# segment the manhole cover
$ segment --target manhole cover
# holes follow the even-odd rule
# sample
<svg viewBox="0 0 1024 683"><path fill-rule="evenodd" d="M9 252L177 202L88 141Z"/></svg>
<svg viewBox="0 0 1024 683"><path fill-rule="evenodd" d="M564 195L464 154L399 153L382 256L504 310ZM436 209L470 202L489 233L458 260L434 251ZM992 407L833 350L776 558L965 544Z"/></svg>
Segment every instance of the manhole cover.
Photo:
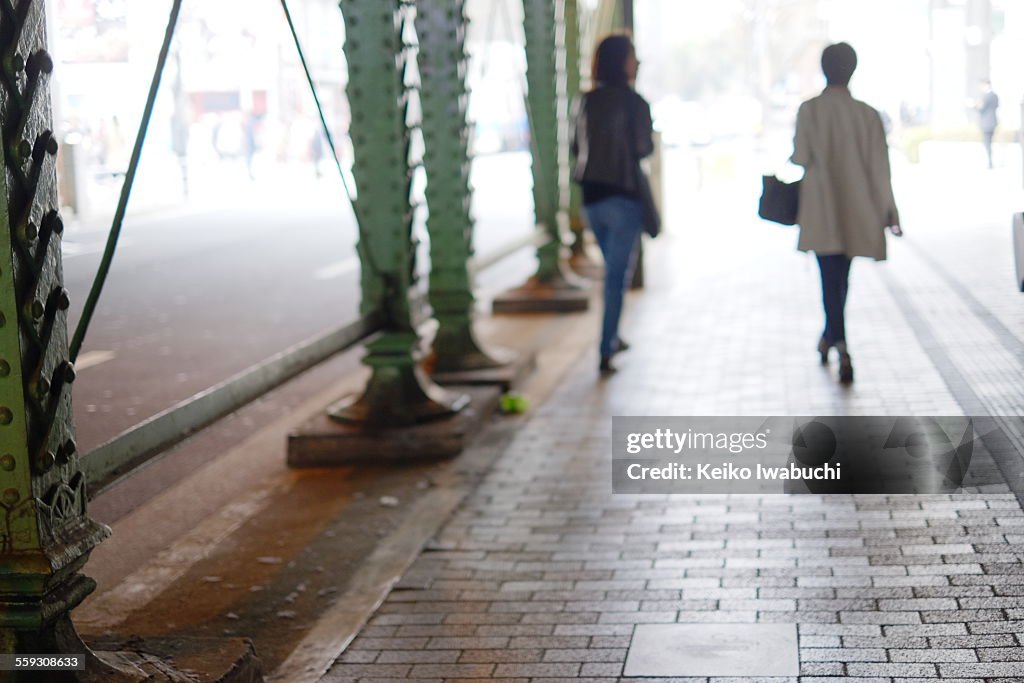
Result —
<svg viewBox="0 0 1024 683"><path fill-rule="evenodd" d="M628 652L624 672L624 676L653 676L662 677L799 676L799 663L796 625L792 624L643 624L636 627Z"/></svg>

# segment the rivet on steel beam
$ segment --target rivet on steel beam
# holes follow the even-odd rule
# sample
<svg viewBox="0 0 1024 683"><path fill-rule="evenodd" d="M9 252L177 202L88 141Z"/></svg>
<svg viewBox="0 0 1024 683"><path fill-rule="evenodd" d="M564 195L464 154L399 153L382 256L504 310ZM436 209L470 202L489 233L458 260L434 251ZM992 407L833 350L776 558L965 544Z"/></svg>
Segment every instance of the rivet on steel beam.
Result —
<svg viewBox="0 0 1024 683"><path fill-rule="evenodd" d="M52 73L54 66L54 62L49 53L45 50L40 50L33 55L35 65L39 71L46 74Z"/></svg>
<svg viewBox="0 0 1024 683"><path fill-rule="evenodd" d="M54 155L57 153L59 146L55 136L51 130L45 130L37 138L36 142L37 146L43 149L47 154Z"/></svg>
<svg viewBox="0 0 1024 683"><path fill-rule="evenodd" d="M58 459L62 462L66 462L70 460L73 455L77 452L77 445L75 441L69 438L58 450Z"/></svg>
<svg viewBox="0 0 1024 683"><path fill-rule="evenodd" d="M13 420L13 414L11 410L6 407L0 406L0 425L9 425Z"/></svg>
<svg viewBox="0 0 1024 683"><path fill-rule="evenodd" d="M52 469L56 461L55 455L50 451L44 451L37 457L36 464L36 470L40 473L45 473Z"/></svg>
<svg viewBox="0 0 1024 683"><path fill-rule="evenodd" d="M13 455L9 453L7 453L0 457L0 469L2 469L9 472L14 470L16 466L16 461Z"/></svg>
<svg viewBox="0 0 1024 683"><path fill-rule="evenodd" d="M53 289L47 298L46 309L52 312L54 309L59 310L67 310L70 305L70 299L66 289L59 287Z"/></svg>
<svg viewBox="0 0 1024 683"><path fill-rule="evenodd" d="M44 305L37 299L33 299L32 301L25 304L24 308L26 316L34 320L41 318L44 313Z"/></svg>
<svg viewBox="0 0 1024 683"><path fill-rule="evenodd" d="M2 494L0 494L0 502L1 502L8 507L11 507L17 503L21 498L20 492L14 488L9 488L4 490Z"/></svg>
<svg viewBox="0 0 1024 683"><path fill-rule="evenodd" d="M58 366L55 372L55 377L60 376L65 383L69 384L73 383L76 377L76 372L73 363L67 360L63 360Z"/></svg>
<svg viewBox="0 0 1024 683"><path fill-rule="evenodd" d="M5 360L0 359L0 377L8 377L10 374L11 368L9 363Z"/></svg>
<svg viewBox="0 0 1024 683"><path fill-rule="evenodd" d="M43 216L41 225L43 229L59 236L63 233L64 227L62 219L57 211L52 209Z"/></svg>
<svg viewBox="0 0 1024 683"><path fill-rule="evenodd" d="M50 383L45 377L41 377L37 380L30 381L28 387L30 392L37 400L41 400L46 397L50 389Z"/></svg>
<svg viewBox="0 0 1024 683"><path fill-rule="evenodd" d="M24 69L25 63L23 58L18 53L14 53L2 59L4 68L10 75L14 76Z"/></svg>
<svg viewBox="0 0 1024 683"><path fill-rule="evenodd" d="M17 236L20 242L27 244L31 243L38 236L38 231L35 225L30 221L17 227Z"/></svg>
<svg viewBox="0 0 1024 683"><path fill-rule="evenodd" d="M26 159L31 155L32 147L28 140L22 138L11 142L9 149L9 152L16 161L22 161Z"/></svg>

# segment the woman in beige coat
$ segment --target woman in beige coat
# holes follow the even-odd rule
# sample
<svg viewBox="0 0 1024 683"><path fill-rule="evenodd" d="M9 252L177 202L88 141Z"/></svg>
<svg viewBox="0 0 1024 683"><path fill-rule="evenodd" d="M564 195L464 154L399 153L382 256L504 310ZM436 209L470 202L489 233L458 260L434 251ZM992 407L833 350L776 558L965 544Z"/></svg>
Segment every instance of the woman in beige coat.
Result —
<svg viewBox="0 0 1024 683"><path fill-rule="evenodd" d="M851 259L859 255L881 261L886 258L885 227L900 236L898 213L891 185L888 151L883 124L879 113L868 105L853 98L847 86L857 65L856 53L849 44L840 43L828 46L822 53L821 63L828 85L820 95L803 103L798 112L792 161L806 170L800 190L798 218L800 229L798 248L803 251L813 251L819 263L826 324L818 348L823 364L827 363L830 349L835 347L840 355L839 380L847 384L853 380L852 362L846 345L844 312Z"/></svg>

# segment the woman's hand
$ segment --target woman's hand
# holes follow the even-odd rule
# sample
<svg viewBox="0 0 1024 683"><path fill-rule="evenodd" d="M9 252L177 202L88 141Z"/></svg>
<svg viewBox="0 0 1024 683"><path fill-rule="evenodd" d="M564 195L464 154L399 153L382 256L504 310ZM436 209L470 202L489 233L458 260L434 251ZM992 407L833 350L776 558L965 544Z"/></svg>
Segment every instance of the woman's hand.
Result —
<svg viewBox="0 0 1024 683"><path fill-rule="evenodd" d="M902 228L898 225L890 225L889 229L893 236L898 237L903 237L903 232Z"/></svg>

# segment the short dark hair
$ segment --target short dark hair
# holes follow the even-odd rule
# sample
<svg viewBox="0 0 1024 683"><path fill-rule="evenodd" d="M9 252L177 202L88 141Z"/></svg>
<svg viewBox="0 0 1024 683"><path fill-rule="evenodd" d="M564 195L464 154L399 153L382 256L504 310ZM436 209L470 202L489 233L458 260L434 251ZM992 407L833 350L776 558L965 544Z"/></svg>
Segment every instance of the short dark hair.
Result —
<svg viewBox="0 0 1024 683"><path fill-rule="evenodd" d="M830 45L823 50L821 58L821 66L828 84L844 86L848 85L851 78L857 66L857 56L855 51L846 41Z"/></svg>
<svg viewBox="0 0 1024 683"><path fill-rule="evenodd" d="M626 72L626 64L630 56L636 54L630 34L622 32L609 35L601 40L594 52L591 68L591 77L594 84L601 83L607 85L627 85L630 80Z"/></svg>

